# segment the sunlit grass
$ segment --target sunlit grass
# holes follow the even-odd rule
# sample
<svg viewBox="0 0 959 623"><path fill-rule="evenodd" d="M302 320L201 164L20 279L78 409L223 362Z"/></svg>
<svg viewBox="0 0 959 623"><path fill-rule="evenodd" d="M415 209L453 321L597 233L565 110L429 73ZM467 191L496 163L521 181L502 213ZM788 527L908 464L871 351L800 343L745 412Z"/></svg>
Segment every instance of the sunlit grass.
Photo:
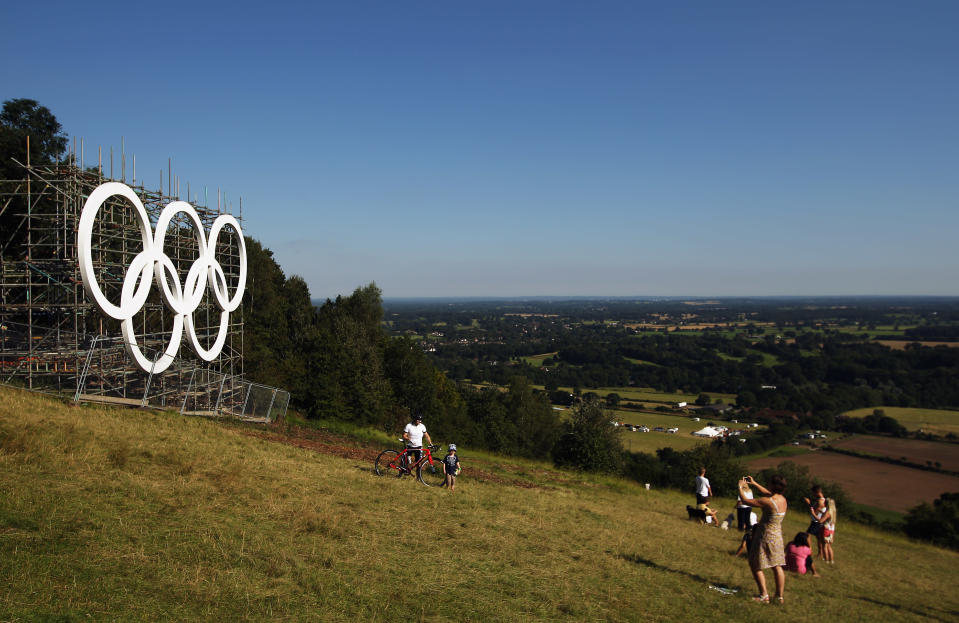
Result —
<svg viewBox="0 0 959 623"><path fill-rule="evenodd" d="M951 620L959 609L959 595L943 589L954 582L959 555L858 526L840 525L835 564L819 579L791 576L787 583L787 604L780 610L747 602L754 588L745 561L731 557L739 534L700 526L684 519L691 494L646 489L618 478L561 472L545 464L464 451L465 470L455 495L405 479L374 477L369 461L338 458L245 435L246 428L169 413L66 406L42 396L0 388L0 621L388 621L549 621L752 620L770 616L787 621ZM790 512L783 530L790 536L806 525L802 513ZM710 584L740 589L735 597L708 590ZM715 503L725 513L733 508L728 496Z"/></svg>

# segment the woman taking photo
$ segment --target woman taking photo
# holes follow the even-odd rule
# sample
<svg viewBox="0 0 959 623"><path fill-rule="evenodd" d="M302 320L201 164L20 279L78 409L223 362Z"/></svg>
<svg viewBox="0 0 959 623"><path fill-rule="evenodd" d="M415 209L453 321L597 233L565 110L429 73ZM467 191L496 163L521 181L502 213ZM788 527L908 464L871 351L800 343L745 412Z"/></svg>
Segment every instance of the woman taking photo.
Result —
<svg viewBox="0 0 959 623"><path fill-rule="evenodd" d="M782 536L781 525L787 509L787 503L783 493L786 488L786 480L777 474L772 476L768 489L759 484L750 476L745 476L738 484L741 494L751 485L762 495L750 500L741 495L742 503L762 509L762 517L755 527L749 550L748 561L759 591L759 596L752 599L757 602L768 603L770 599L766 586L764 570L772 567L776 589L775 599L781 604L784 599L784 584L785 580L784 567L786 563Z"/></svg>

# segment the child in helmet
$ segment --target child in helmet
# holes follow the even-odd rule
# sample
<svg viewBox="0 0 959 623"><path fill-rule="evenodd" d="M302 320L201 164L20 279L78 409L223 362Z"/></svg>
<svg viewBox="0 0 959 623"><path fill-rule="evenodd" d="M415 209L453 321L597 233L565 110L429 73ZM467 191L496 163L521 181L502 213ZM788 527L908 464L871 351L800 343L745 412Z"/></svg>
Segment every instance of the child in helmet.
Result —
<svg viewBox="0 0 959 623"><path fill-rule="evenodd" d="M449 444L448 453L443 460L445 468L445 479L444 486L448 487L451 492L455 490L455 480L461 469L459 460L456 454L456 444Z"/></svg>

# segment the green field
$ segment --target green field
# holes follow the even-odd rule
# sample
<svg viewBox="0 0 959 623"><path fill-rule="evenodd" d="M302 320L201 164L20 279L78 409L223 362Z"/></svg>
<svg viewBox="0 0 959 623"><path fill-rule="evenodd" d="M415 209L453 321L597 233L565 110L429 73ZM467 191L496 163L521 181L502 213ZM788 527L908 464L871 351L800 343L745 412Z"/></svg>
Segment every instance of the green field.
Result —
<svg viewBox="0 0 959 623"><path fill-rule="evenodd" d="M754 349L747 349L747 352L752 355L756 355L762 359L762 365L765 367L772 367L781 363L777 356ZM720 352L715 353L722 359L736 361L744 361L747 357L739 357Z"/></svg>
<svg viewBox="0 0 959 623"><path fill-rule="evenodd" d="M788 576L784 606L756 605L747 599L755 590L746 562L731 556L740 535L699 525L684 518L691 494L645 488L610 476L590 476L557 470L548 464L481 455L461 447L464 469L455 494L404 479L375 477L370 464L378 449L342 439L319 442L282 427L263 429L159 412L66 406L43 396L0 388L0 621L294 621L355 622L398 620L424 622L739 621L769 618L787 622L955 620L959 595L947 589L955 580L959 554L853 524L841 524L836 541L836 565L822 569L823 578ZM805 514L790 508L782 530L788 537L807 526ZM729 497L714 502L722 510L733 508ZM737 592L728 596L709 587L725 587Z"/></svg>
<svg viewBox="0 0 959 623"><path fill-rule="evenodd" d="M900 325L898 329L893 325L876 325L875 329L870 329L866 326L854 327L856 326L838 327L836 329L841 332L855 335L858 334L867 334L871 337L880 337L885 339L892 338L905 338L905 329L916 328L916 325Z"/></svg>
<svg viewBox="0 0 959 623"><path fill-rule="evenodd" d="M521 357L521 360L534 367L541 367L546 359L555 357L558 353L556 351L551 353L545 353L531 356Z"/></svg>
<svg viewBox="0 0 959 623"><path fill-rule="evenodd" d="M632 402L648 402L674 405L680 402L686 402L690 405L694 404L699 394L672 393L660 392L652 388L620 387L605 387L596 389L585 389L582 393L592 392L604 398L611 393L617 393L623 401ZM737 398L736 394L729 394L714 392L704 392L709 395L712 403L718 398L723 400L725 404L734 404ZM573 392L573 388L566 387L559 387L561 391ZM534 387L543 390L543 386Z"/></svg>
<svg viewBox="0 0 959 623"><path fill-rule="evenodd" d="M614 420L628 424L637 425L644 425L652 429L647 434L623 429L620 436L624 447L633 452L655 453L658 448L669 447L679 451L685 450L708 441L690 435L695 430L699 430L705 425L705 421L693 422L687 417L663 414L643 413L621 410L610 410ZM669 428L674 427L681 429L678 433L671 433L659 432L652 430L657 427Z"/></svg>
<svg viewBox="0 0 959 623"><path fill-rule="evenodd" d="M873 413L874 409L882 409L886 415L895 419L903 426L911 431L917 431L921 429L926 432L939 435L945 435L951 433L959 435L959 411L900 407L872 407L848 411L844 415L854 417L864 417Z"/></svg>
<svg viewBox="0 0 959 623"><path fill-rule="evenodd" d="M534 367L540 367L543 365L543 361L549 358L554 358L559 352L553 352L521 357L520 359L526 363ZM638 365L660 366L658 364L642 360L629 358L624 358L629 362Z"/></svg>
<svg viewBox="0 0 959 623"><path fill-rule="evenodd" d="M653 412L640 412L629 410L609 409L611 419L617 422L639 426L644 425L651 429L646 433L622 429L621 436L624 448L633 452L643 452L653 454L660 448L667 447L682 451L704 443L709 443L708 439L693 437L691 433L701 429L707 425L709 418L702 418L697 423L687 416L666 414ZM655 427L671 428L675 427L680 429L678 433L656 432ZM716 422L723 421L717 418Z"/></svg>
<svg viewBox="0 0 959 623"><path fill-rule="evenodd" d="M632 358L627 357L626 360L636 365L644 365L656 367L662 367L661 365L653 362Z"/></svg>

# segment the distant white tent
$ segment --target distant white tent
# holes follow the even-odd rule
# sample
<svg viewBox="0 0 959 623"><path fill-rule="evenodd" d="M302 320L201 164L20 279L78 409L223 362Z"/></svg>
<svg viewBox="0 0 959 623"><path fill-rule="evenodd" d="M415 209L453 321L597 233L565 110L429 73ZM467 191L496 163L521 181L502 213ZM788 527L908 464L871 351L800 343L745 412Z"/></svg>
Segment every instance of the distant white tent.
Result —
<svg viewBox="0 0 959 623"><path fill-rule="evenodd" d="M712 438L720 436L722 432L711 427L708 426L700 430L692 433L692 435L700 437L705 437Z"/></svg>

